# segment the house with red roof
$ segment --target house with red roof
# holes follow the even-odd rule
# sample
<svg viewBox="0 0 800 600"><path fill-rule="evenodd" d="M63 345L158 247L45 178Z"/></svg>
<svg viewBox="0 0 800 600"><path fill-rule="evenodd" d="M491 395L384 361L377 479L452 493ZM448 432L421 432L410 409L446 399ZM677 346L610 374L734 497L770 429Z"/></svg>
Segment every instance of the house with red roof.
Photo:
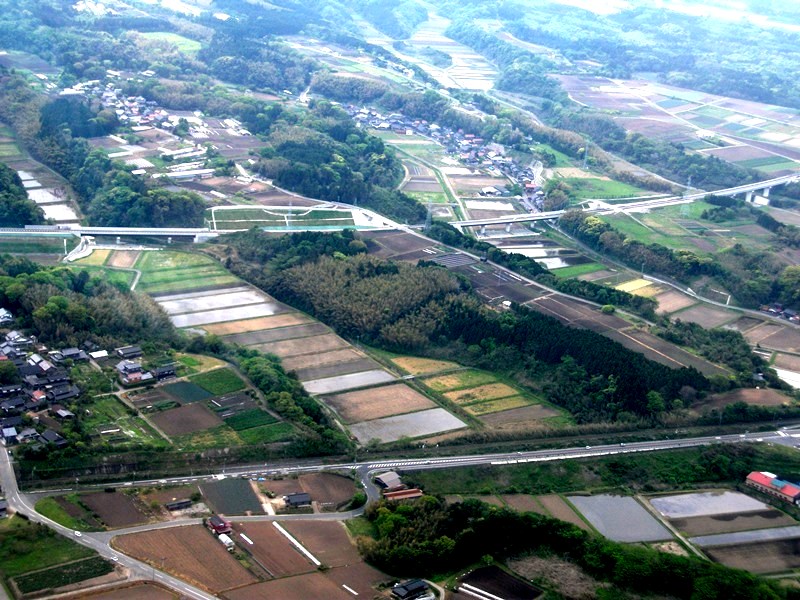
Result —
<svg viewBox="0 0 800 600"><path fill-rule="evenodd" d="M752 472L747 476L745 484L761 492L778 498L784 501L794 504L800 504L800 486L780 479L775 474L768 472Z"/></svg>

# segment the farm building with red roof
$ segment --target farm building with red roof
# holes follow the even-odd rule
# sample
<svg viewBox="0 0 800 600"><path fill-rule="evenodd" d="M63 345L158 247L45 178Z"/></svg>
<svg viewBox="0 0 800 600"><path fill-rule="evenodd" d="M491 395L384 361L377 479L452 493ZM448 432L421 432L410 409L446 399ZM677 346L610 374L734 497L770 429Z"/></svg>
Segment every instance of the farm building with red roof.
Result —
<svg viewBox="0 0 800 600"><path fill-rule="evenodd" d="M766 494L776 497L793 504L800 504L800 486L780 479L774 474L767 472L751 472L747 477L746 484Z"/></svg>

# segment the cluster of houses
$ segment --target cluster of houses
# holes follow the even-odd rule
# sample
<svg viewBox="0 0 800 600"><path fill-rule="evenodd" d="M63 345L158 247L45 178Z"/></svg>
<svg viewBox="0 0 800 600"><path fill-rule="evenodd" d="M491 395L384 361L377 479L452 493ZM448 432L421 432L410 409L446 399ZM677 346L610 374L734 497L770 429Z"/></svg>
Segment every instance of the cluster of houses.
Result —
<svg viewBox="0 0 800 600"><path fill-rule="evenodd" d="M177 120L173 123L170 119L170 113L164 109L159 107L157 102L148 100L141 96L125 96L122 90L114 80L103 85L99 79L81 82L59 92L61 96L77 96L95 98L100 101L103 108L114 111L120 122L132 126L133 131L142 131L154 126L160 126L173 127ZM110 71L106 74L111 78L119 78L122 73L115 71Z"/></svg>
<svg viewBox="0 0 800 600"><path fill-rule="evenodd" d="M20 382L0 386L0 442L7 446L17 444L53 444L57 449L66 446L67 442L58 432L64 422L74 419L76 415L65 407L81 395L81 389L72 382L67 365L75 363L110 359L109 352L87 341L82 348L67 348L49 350L34 339L16 330L6 333L0 344L0 363L8 362L14 365ZM116 367L121 382L126 385L135 384L152 379L159 380L175 376L175 367L170 365L147 371L142 368L141 362L136 359L142 356L142 350L137 346L126 346L115 349L115 354L120 360Z"/></svg>
<svg viewBox="0 0 800 600"><path fill-rule="evenodd" d="M115 366L120 381L124 386L136 385L150 381L159 381L177 376L175 366L173 364L157 367L149 371L144 368L140 360L143 355L142 349L138 346L125 346L115 349L115 355L121 359Z"/></svg>
<svg viewBox="0 0 800 600"><path fill-rule="evenodd" d="M384 131L390 131L398 135L418 134L428 137L441 144L449 155L468 168L480 170L493 176L504 175L523 186L526 197L530 200L540 200L542 195L532 165L522 166L509 156L502 145L490 142L460 129L455 130L421 119L413 119L398 113L384 115L372 109L350 105L345 109L358 125ZM487 186L480 195L497 196L512 196L509 191ZM533 138L526 138L529 143L534 144Z"/></svg>
<svg viewBox="0 0 800 600"><path fill-rule="evenodd" d="M16 369L20 382L0 387L0 442L7 446L20 443L51 444L58 448L67 445L67 441L56 431L58 423L72 419L76 416L63 405L79 396L81 391L71 380L64 363L68 361L90 360L85 350L74 348L66 348L43 355L44 348L36 345L36 340L17 331L7 332L0 346L0 362L11 362ZM38 422L46 427L35 428L29 424ZM23 415L33 416L32 420L23 419Z"/></svg>

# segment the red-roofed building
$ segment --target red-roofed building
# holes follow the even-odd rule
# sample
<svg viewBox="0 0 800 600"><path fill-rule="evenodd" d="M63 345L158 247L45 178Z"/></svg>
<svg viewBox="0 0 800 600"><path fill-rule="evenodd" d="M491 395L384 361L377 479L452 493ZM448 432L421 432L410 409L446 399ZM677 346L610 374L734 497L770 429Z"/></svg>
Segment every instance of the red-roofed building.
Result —
<svg viewBox="0 0 800 600"><path fill-rule="evenodd" d="M747 477L746 484L754 488L763 493L776 497L793 504L800 504L800 486L781 480L774 474L767 472L752 472Z"/></svg>
<svg viewBox="0 0 800 600"><path fill-rule="evenodd" d="M413 489L408 489L389 492L384 492L384 498L388 500L398 501L399 500L408 500L418 498L423 495L423 491L417 488L411 488Z"/></svg>

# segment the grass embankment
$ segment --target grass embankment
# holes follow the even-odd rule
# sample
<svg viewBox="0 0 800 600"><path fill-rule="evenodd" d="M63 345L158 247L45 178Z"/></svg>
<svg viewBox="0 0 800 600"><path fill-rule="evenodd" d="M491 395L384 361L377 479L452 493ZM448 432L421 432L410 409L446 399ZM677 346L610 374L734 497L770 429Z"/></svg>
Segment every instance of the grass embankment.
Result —
<svg viewBox="0 0 800 600"><path fill-rule="evenodd" d="M684 489L705 485L734 485L742 482L747 474L754 470L771 470L789 479L796 478L800 471L800 456L792 449L762 445L725 445L681 450L628 454L589 459L555 461L548 463L525 463L517 465L431 470L410 473L407 478L430 494L481 494L520 493L539 494L610 490L652 491Z"/></svg>

